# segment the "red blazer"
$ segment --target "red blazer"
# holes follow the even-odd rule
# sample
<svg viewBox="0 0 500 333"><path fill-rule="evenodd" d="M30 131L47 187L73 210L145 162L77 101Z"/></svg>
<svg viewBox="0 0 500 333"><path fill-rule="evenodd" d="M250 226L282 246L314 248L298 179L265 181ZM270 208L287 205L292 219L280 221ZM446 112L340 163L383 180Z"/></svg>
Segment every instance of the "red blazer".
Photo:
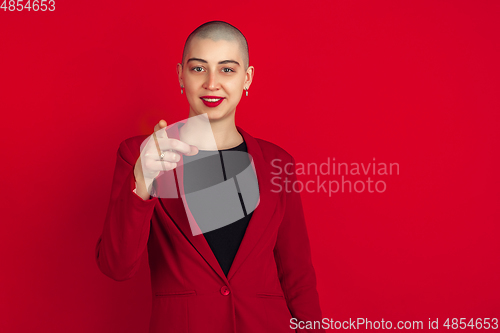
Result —
<svg viewBox="0 0 500 333"><path fill-rule="evenodd" d="M310 246L299 192L278 191L276 184L284 184L285 175L291 181L296 180L295 173L276 175L276 165L295 164L293 157L280 147L267 141L255 138L237 126L246 143L257 174L260 197L260 202L254 211L241 244L226 278L217 260L203 235L193 236L182 199L154 198L143 200L133 192L135 185L133 169L140 152L140 145L148 136L136 136L122 142L118 150L109 206L102 233L95 248L95 254L98 267L107 276L118 281L131 279L140 266L140 259L147 248L151 275L152 297L152 311L149 333L238 333L325 332L321 329L311 330L290 329L291 318L302 321L321 321L322 317L316 285L316 276L311 260ZM169 137L179 138L178 122L168 130ZM182 189L182 160L174 171L179 173L179 185Z"/></svg>

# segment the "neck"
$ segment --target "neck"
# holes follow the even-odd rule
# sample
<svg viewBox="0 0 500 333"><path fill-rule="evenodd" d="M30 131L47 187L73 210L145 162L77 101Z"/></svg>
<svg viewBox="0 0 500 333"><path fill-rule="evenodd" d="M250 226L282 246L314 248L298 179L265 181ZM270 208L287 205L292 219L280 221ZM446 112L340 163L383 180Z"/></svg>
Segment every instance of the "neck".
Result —
<svg viewBox="0 0 500 333"><path fill-rule="evenodd" d="M237 146L243 142L243 138L236 128L235 122L234 111L227 117L219 119L210 119L208 114L195 115L190 112L190 116L184 125L180 128L180 140L196 147L201 150L219 150L232 148Z"/></svg>

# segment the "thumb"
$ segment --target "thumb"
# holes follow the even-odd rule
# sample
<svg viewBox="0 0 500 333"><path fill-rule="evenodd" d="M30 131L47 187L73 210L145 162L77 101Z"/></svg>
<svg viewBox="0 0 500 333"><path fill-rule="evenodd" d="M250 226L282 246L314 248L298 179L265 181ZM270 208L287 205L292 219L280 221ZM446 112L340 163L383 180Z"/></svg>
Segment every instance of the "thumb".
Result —
<svg viewBox="0 0 500 333"><path fill-rule="evenodd" d="M193 145L190 145L190 147L191 149L189 153L188 153L184 155L191 156L196 155L199 151L197 147Z"/></svg>

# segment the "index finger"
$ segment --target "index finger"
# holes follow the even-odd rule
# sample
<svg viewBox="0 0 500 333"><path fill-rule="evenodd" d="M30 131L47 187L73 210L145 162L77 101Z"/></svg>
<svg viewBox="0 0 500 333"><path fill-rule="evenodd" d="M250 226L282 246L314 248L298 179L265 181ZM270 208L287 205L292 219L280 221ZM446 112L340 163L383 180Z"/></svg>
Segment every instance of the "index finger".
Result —
<svg viewBox="0 0 500 333"><path fill-rule="evenodd" d="M190 145L182 141L173 138L169 138L166 132L166 129L164 129L167 125L166 121L162 120L155 126L155 131L153 135L158 153L158 154L162 159L163 152L168 150L170 151L174 151L190 156L195 155L199 152L196 146Z"/></svg>
<svg viewBox="0 0 500 333"><path fill-rule="evenodd" d="M167 127L167 123L166 121L162 119L155 125L154 129L153 136L158 153L158 154L162 159L164 157L163 153L160 147L158 139L159 138L163 139L168 138L166 131L167 130L162 130L162 129Z"/></svg>
<svg viewBox="0 0 500 333"><path fill-rule="evenodd" d="M167 138L168 136L166 132L166 130L160 130L167 127L167 123L166 121L162 119L156 124L154 128L154 132L158 138Z"/></svg>

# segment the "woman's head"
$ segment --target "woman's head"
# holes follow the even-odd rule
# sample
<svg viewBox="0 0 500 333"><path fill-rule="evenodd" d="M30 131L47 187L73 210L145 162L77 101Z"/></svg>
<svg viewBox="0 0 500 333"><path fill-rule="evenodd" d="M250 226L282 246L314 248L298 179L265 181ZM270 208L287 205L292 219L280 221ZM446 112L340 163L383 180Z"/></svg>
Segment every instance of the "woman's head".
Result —
<svg viewBox="0 0 500 333"><path fill-rule="evenodd" d="M241 32L233 26L225 22L219 21L211 21L200 26L191 33L187 39L185 44L181 63L177 65L180 86L184 86L190 107L190 116L206 113L211 120L223 119L234 115L235 110L245 88L249 88L252 81L254 70L253 66L249 66L249 57L247 41ZM214 96L214 99L208 99L204 96ZM218 99L216 103L210 102Z"/></svg>

